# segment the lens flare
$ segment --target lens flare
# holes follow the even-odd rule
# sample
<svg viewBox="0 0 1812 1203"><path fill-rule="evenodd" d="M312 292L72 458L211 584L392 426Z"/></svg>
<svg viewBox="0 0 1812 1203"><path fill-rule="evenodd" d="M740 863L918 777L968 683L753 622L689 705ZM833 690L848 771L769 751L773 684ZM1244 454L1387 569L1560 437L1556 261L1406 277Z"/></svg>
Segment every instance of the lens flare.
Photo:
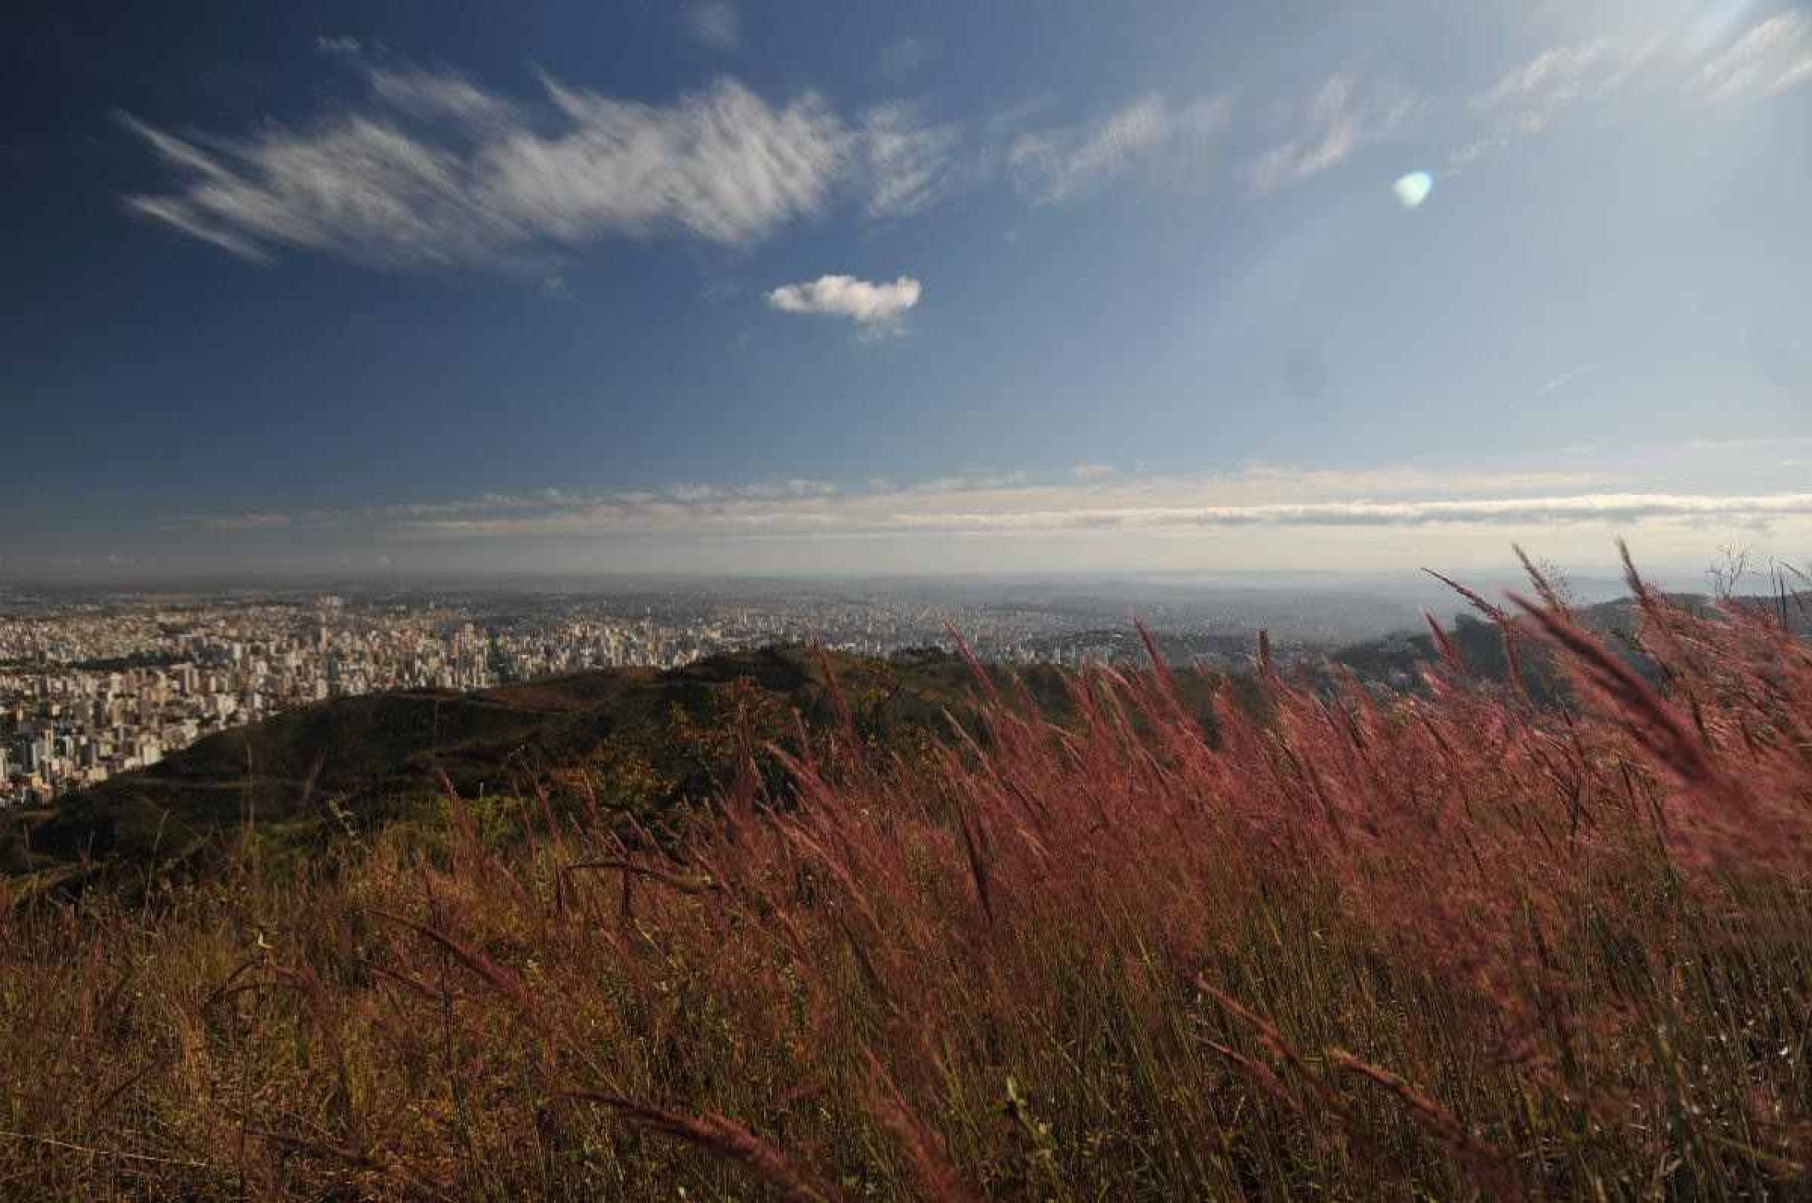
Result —
<svg viewBox="0 0 1812 1203"><path fill-rule="evenodd" d="M1434 183L1433 177L1429 173L1422 171L1416 171L1404 175L1395 181L1392 187L1397 198L1405 208L1414 209L1424 202L1432 190Z"/></svg>

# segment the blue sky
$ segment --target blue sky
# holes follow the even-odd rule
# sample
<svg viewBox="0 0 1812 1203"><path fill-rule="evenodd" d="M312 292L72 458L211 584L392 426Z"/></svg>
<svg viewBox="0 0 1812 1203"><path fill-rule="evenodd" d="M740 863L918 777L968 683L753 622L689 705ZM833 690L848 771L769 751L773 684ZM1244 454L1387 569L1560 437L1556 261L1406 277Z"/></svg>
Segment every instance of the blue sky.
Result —
<svg viewBox="0 0 1812 1203"><path fill-rule="evenodd" d="M808 5L702 4L376 5L47 6L7 46L4 221L0 570L15 576L151 576L175 572L1108 571L1501 566L1514 539L1565 563L1601 564L1620 533L1654 564L1701 564L1726 544L1801 561L1812 526L1812 286L1812 9L1785 3L1573 3Z"/></svg>

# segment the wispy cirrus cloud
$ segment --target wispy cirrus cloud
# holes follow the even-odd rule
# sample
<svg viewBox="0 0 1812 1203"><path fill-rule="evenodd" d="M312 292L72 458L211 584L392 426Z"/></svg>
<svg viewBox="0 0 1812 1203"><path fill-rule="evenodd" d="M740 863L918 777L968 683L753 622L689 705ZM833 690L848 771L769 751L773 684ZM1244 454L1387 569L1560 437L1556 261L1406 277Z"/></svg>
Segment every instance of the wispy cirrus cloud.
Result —
<svg viewBox="0 0 1812 1203"><path fill-rule="evenodd" d="M1545 130L1570 112L1631 95L1662 102L1718 101L1779 96L1812 83L1812 14L1792 8L1741 22L1732 11L1710 25L1699 19L1678 26L1657 25L1548 46L1511 64L1472 94L1433 94L1354 68L1279 90L1284 98L1239 115L1224 97L1176 105L1155 94L1095 119L1071 125L1021 131L995 144L994 153L1023 197L1044 205L1091 193L1120 178L1162 179L1183 170L1199 172L1228 143L1256 142L1256 149L1233 167L1233 176L1256 195L1269 194L1322 175L1367 149L1412 133L1434 131L1454 141L1445 165L1458 168Z"/></svg>
<svg viewBox="0 0 1812 1203"><path fill-rule="evenodd" d="M826 275L813 280L776 287L767 293L765 299L772 308L786 313L824 315L848 318L869 331L879 331L894 328L907 312L917 305L922 294L921 281L903 275L890 282L873 282L846 275Z"/></svg>
<svg viewBox="0 0 1812 1203"><path fill-rule="evenodd" d="M1475 102L1475 107L1511 122L1524 133L1539 132L1561 111L1582 98L1601 95L1613 88L1651 52L1645 47L1623 45L1605 37L1582 42L1551 47L1507 72L1492 89Z"/></svg>
<svg viewBox="0 0 1812 1203"><path fill-rule="evenodd" d="M952 195L974 174L958 161L957 152L964 138L961 126L955 123L932 125L922 121L915 106L901 102L874 107L865 114L860 142L870 184L868 212L876 217L899 217L919 213Z"/></svg>
<svg viewBox="0 0 1812 1203"><path fill-rule="evenodd" d="M1742 33L1731 44L1702 65L1692 80L1696 92L1710 101L1725 101L1748 95L1774 96L1812 82L1812 17L1803 11L1791 10L1768 17Z"/></svg>
<svg viewBox="0 0 1812 1203"><path fill-rule="evenodd" d="M1220 138L1231 122L1231 106L1223 97L1201 98L1174 105L1161 96L1151 95L1096 121L1021 133L1014 138L1006 153L1006 163L1021 194L1039 203L1056 203L1087 193L1120 176L1135 172L1171 177L1197 173L1206 167Z"/></svg>
<svg viewBox="0 0 1812 1203"><path fill-rule="evenodd" d="M1462 166L1525 137L1540 134L1571 111L1638 93L1652 113L1654 106L1770 98L1812 82L1812 17L1794 8L1738 24L1729 11L1721 18L1553 45L1506 70L1493 87L1472 98L1469 109L1482 126L1449 156L1449 165Z"/></svg>
<svg viewBox="0 0 1812 1203"><path fill-rule="evenodd" d="M729 79L665 105L614 99L543 76L541 97L529 102L503 97L450 70L368 70L369 102L300 128L268 127L241 138L179 136L127 114L122 119L180 179L175 190L132 194L125 201L135 212L252 261L267 262L286 250L323 253L374 266L500 266L541 261L609 237L690 236L730 246L751 243L800 217L819 212L844 188L868 193L875 212L904 211L934 195L949 137L918 128L910 109L882 108L849 123L810 92L778 106Z"/></svg>
<svg viewBox="0 0 1812 1203"><path fill-rule="evenodd" d="M1509 67L1492 87L1472 97L1466 108L1474 123L1471 138L1448 155L1449 166L1460 167L1505 147L1518 139L1539 134L1570 110L1584 103L1605 101L1628 89L1639 78L1652 83L1666 74L1678 54L1665 35L1652 32L1642 37L1599 37L1547 47L1530 58Z"/></svg>
<svg viewBox="0 0 1812 1203"><path fill-rule="evenodd" d="M374 97L404 115L428 121L441 120L480 131L493 139L506 137L516 128L530 123L533 115L517 102L484 89L464 75L448 69L397 68L370 71L366 77ZM553 81L543 80L551 91Z"/></svg>
<svg viewBox="0 0 1812 1203"><path fill-rule="evenodd" d="M536 94L508 97L452 70L378 65L357 37L321 35L316 47L361 73L365 96L298 125L266 125L241 135L177 133L133 115L122 118L174 176L174 184L125 197L134 212L250 261L269 262L287 252L318 252L377 266L466 265L536 267L610 237L683 236L739 247L850 198L871 218L917 215L962 191L1004 181L1035 206L1070 201L1127 180L1159 185L1224 179L1262 195L1320 176L1364 150L1414 130L1439 129L1453 144L1445 165L1457 168L1545 130L1572 110L1638 93L1646 101L1722 103L1776 97L1812 84L1812 14L1789 7L1747 18L1654 27L1555 44L1503 67L1474 93L1434 97L1354 69L1282 88L1285 101L1236 111L1223 95L1176 99L1155 93L1079 123L1037 124L1050 99L982 120L928 122L915 105L896 101L842 114L809 90L780 103L729 79L660 104L623 100L544 77ZM742 32L735 4L708 0L678 10L695 37L721 51L737 48ZM1254 148L1227 173L1218 166L1233 143Z"/></svg>
<svg viewBox="0 0 1812 1203"><path fill-rule="evenodd" d="M1282 118L1285 136L1265 149L1246 167L1244 175L1253 191L1263 194L1309 178L1338 165L1360 148L1385 140L1404 130L1426 107L1426 100L1407 88L1385 81L1364 82L1350 73L1341 73L1328 77L1305 102L1290 109Z"/></svg>

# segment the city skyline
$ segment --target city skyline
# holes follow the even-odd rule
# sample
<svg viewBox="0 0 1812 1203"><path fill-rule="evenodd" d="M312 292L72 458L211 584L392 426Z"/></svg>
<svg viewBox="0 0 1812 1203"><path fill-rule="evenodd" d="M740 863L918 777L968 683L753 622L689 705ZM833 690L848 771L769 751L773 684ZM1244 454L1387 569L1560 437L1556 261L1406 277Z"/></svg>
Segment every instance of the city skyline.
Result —
<svg viewBox="0 0 1812 1203"><path fill-rule="evenodd" d="M1110 21L1086 5L817 8L718 1L665 6L549 4L520 19L340 4L268 13L197 4L188 15L46 5L9 49L5 288L0 385L10 419L0 475L0 579L50 581L652 573L755 575L1502 571L1513 543L1578 572L1604 571L1622 535L1647 569L1691 574L1730 547L1799 564L1812 531L1812 357L1801 296L1812 233L1812 11L1773 2L1313 6L1131 5Z"/></svg>
<svg viewBox="0 0 1812 1203"><path fill-rule="evenodd" d="M952 643L948 624L955 624L978 653L1007 662L1077 665L1143 656L1143 644L1121 621L1128 594L1119 588L1096 596L1047 590L951 589L828 591L779 586L764 590L677 590L523 595L386 592L382 597L294 591L284 595L80 595L15 601L0 591L0 807L45 802L157 762L214 734L331 700L389 691L434 690L452 694L600 669L675 669L711 656L782 644L804 644L877 657ZM1160 639L1193 663L1232 668L1245 662L1259 624L1269 624L1284 646L1330 648L1347 638L1399 629L1415 615L1408 598L1332 593L1239 595L1174 588L1137 594Z"/></svg>

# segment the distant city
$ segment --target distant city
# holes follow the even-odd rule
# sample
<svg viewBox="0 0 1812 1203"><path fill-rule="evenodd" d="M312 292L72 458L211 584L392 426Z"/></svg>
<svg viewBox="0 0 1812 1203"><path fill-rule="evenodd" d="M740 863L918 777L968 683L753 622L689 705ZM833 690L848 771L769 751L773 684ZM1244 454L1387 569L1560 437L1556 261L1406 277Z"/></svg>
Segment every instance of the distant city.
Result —
<svg viewBox="0 0 1812 1203"><path fill-rule="evenodd" d="M930 585L867 589L775 584L764 586L647 588L611 595L581 592L479 593L58 594L0 596L0 806L41 802L145 766L208 735L326 699L397 689L468 690L605 666L674 668L718 652L776 643L816 641L836 650L883 656L911 647L954 647L953 628L988 660L1074 665L1142 655L1131 621L1135 611L1162 634L1167 655L1215 667L1234 667L1249 653L1255 628L1271 624L1287 647L1324 644L1408 623L1415 609L1403 599L1315 591Z"/></svg>

